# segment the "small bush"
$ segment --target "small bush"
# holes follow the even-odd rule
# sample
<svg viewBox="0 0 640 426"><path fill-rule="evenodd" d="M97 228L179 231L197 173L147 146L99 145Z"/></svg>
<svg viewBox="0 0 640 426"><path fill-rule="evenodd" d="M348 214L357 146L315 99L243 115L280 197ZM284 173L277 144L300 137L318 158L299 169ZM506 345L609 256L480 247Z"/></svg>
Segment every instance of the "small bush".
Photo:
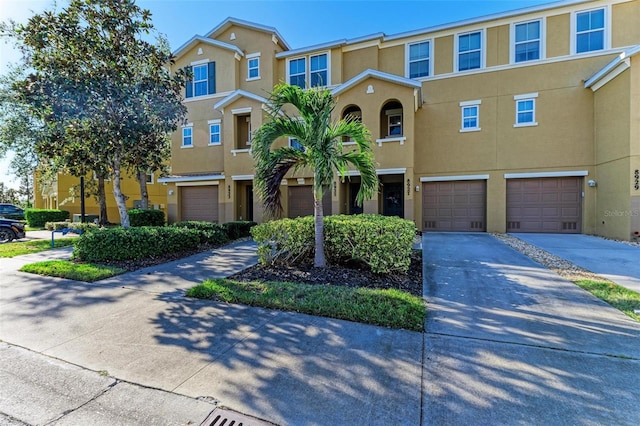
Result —
<svg viewBox="0 0 640 426"><path fill-rule="evenodd" d="M149 226L165 226L165 216L163 210L143 209L133 209L128 211L130 222L131 227Z"/></svg>
<svg viewBox="0 0 640 426"><path fill-rule="evenodd" d="M175 227L136 227L134 228L103 228L81 235L75 245L72 257L87 262L102 262L132 260L138 260L162 256L172 253L189 251L197 248L200 243L200 234L198 230Z"/></svg>
<svg viewBox="0 0 640 426"><path fill-rule="evenodd" d="M257 223L252 221L233 221L222 224L225 230L229 239L234 240L241 238L251 237L251 228L257 225Z"/></svg>
<svg viewBox="0 0 640 426"><path fill-rule="evenodd" d="M180 228L184 228L198 231L201 243L215 244L216 245L228 242L227 233L221 224L202 221L183 221L174 223L170 226Z"/></svg>
<svg viewBox="0 0 640 426"><path fill-rule="evenodd" d="M266 265L274 263L290 264L313 256L314 250L314 220L312 216L302 217L303 218L289 219L287 218L263 223L251 228L251 234L253 238L258 244L258 248L257 253L261 264Z"/></svg>
<svg viewBox="0 0 640 426"><path fill-rule="evenodd" d="M30 208L25 210L25 218L27 222L30 227L39 228L44 227L47 222L58 222L68 220L70 215L69 211L53 209L40 209Z"/></svg>
<svg viewBox="0 0 640 426"><path fill-rule="evenodd" d="M99 228L99 226L93 223L89 223L71 222L63 221L65 222L47 222L45 225L45 229L51 231L57 230L61 230L66 228L80 230L84 233L89 231L94 230Z"/></svg>

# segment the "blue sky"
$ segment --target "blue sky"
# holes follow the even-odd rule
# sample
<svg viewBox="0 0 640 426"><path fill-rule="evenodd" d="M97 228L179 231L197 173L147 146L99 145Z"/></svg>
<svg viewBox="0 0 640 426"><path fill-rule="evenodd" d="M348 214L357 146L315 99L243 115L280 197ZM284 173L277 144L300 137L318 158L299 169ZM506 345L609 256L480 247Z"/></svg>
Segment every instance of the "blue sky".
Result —
<svg viewBox="0 0 640 426"><path fill-rule="evenodd" d="M232 17L254 22L276 28L293 49L300 48L341 39L355 38L381 32L390 35L487 15L555 2L548 0L495 0L491 1L473 0L347 0L343 1L321 0L293 0L287 1L265 0L239 0L231 1L209 0L137 0L138 5L151 11L153 23L159 32L165 34L174 50L195 35L204 35L228 17ZM53 0L0 0L0 21L11 19L24 23L31 15L52 7ZM0 40L0 73L5 73L7 63L19 61L19 54L9 45ZM18 186L8 172L8 158L0 159L0 181L13 187ZM58 8L66 4L66 0L58 0Z"/></svg>

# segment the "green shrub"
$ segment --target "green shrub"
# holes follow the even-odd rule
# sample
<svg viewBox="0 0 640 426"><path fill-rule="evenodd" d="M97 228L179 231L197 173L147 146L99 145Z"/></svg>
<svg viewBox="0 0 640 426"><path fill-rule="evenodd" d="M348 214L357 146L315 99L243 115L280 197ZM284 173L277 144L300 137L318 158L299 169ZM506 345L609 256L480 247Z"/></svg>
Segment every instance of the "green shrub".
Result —
<svg viewBox="0 0 640 426"><path fill-rule="evenodd" d="M53 209L40 209L30 208L25 210L25 218L27 222L30 227L40 228L45 226L46 222L57 222L64 221L69 219L70 215L69 211Z"/></svg>
<svg viewBox="0 0 640 426"><path fill-rule="evenodd" d="M216 245L228 242L227 234L223 226L217 223L202 221L183 221L174 223L170 226L174 227L190 229L199 232L200 243L214 244Z"/></svg>
<svg viewBox="0 0 640 426"><path fill-rule="evenodd" d="M128 211L130 222L131 227L149 226L165 226L165 216L163 210L143 209L132 209Z"/></svg>
<svg viewBox="0 0 640 426"><path fill-rule="evenodd" d="M225 230L229 239L234 240L241 238L251 237L251 228L257 225L257 223L252 221L233 221L222 224Z"/></svg>
<svg viewBox="0 0 640 426"><path fill-rule="evenodd" d="M136 227L134 228L103 228L84 234L78 238L73 251L73 257L86 262L102 262L145 259L157 257L173 253L189 251L197 248L200 242L200 234L198 230L175 227Z"/></svg>
<svg viewBox="0 0 640 426"><path fill-rule="evenodd" d="M258 248L257 252L260 263L266 265L274 263L290 264L313 256L314 250L314 218L310 216L293 219L284 219L262 223L251 228L251 234L253 238L258 244Z"/></svg>
<svg viewBox="0 0 640 426"><path fill-rule="evenodd" d="M46 230L52 231L55 230L61 230L66 228L80 230L84 233L88 231L94 230L99 228L98 224L91 223L69 222L66 221L62 222L47 222L45 225Z"/></svg>
<svg viewBox="0 0 640 426"><path fill-rule="evenodd" d="M415 224L411 221L395 217L387 217L379 215L363 214L365 215L339 215L326 217L324 221L325 239L325 251L327 255L327 260L332 263L341 263L351 260L357 260L366 263L374 273L407 272L410 265L410 258L416 231Z"/></svg>

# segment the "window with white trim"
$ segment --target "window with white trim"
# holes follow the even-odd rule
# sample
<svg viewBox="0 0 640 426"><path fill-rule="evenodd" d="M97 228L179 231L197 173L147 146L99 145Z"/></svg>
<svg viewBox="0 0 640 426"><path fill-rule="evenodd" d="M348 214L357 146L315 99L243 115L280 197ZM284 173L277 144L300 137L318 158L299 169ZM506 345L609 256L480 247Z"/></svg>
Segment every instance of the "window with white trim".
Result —
<svg viewBox="0 0 640 426"><path fill-rule="evenodd" d="M253 80L260 79L260 53L251 54L247 55L247 80Z"/></svg>
<svg viewBox="0 0 640 426"><path fill-rule="evenodd" d="M461 125L460 132L478 131L480 130L479 119L479 107L481 103L481 100L476 100L474 101L460 102L461 112Z"/></svg>
<svg viewBox="0 0 640 426"><path fill-rule="evenodd" d="M605 49L605 8L575 13L575 49L576 53L580 53L601 50Z"/></svg>
<svg viewBox="0 0 640 426"><path fill-rule="evenodd" d="M457 70L462 71L482 68L483 63L482 58L483 53L482 48L482 31L469 32L471 33L459 34L457 37Z"/></svg>
<svg viewBox="0 0 640 426"><path fill-rule="evenodd" d="M215 76L216 74L215 62L209 62L206 59L201 61L197 61L188 67L191 74L190 79L186 81L185 94L186 98L215 94L216 90Z"/></svg>
<svg viewBox="0 0 640 426"><path fill-rule="evenodd" d="M322 86L330 86L329 57L328 53L322 54L312 55L308 57L296 58L288 60L287 67L287 81L292 85L296 85L302 88Z"/></svg>
<svg viewBox="0 0 640 426"><path fill-rule="evenodd" d="M221 143L221 133L220 120L214 120L209 122L209 128L210 132L209 141L209 145L220 145Z"/></svg>
<svg viewBox="0 0 640 426"><path fill-rule="evenodd" d="M386 111L388 119L388 137L401 136L403 135L402 124L402 109L396 109L394 110L390 110Z"/></svg>
<svg viewBox="0 0 640 426"><path fill-rule="evenodd" d="M182 147L192 147L193 145L193 127L189 126L182 128Z"/></svg>
<svg viewBox="0 0 640 426"><path fill-rule="evenodd" d="M149 184L154 184L154 177L153 173L147 173L145 176L146 183Z"/></svg>
<svg viewBox="0 0 640 426"><path fill-rule="evenodd" d="M301 144L297 138L289 137L289 147L303 152L305 151L305 147Z"/></svg>
<svg viewBox="0 0 640 426"><path fill-rule="evenodd" d="M541 20L538 20L528 22L518 23L514 25L513 36L513 62L522 62L541 59L542 41Z"/></svg>
<svg viewBox="0 0 640 426"><path fill-rule="evenodd" d="M513 97L516 102L516 117L514 127L530 126L534 126L538 124L536 121L536 99L539 95L536 93L533 94L519 95Z"/></svg>
<svg viewBox="0 0 640 426"><path fill-rule="evenodd" d="M424 41L422 42L414 43L408 45L408 77L411 78L425 77L430 75L430 41Z"/></svg>

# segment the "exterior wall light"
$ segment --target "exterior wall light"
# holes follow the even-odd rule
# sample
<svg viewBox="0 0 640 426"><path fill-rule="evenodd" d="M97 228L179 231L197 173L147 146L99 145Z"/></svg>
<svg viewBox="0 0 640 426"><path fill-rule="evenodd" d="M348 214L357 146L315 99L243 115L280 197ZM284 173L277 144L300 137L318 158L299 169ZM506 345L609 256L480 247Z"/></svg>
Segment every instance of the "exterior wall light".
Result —
<svg viewBox="0 0 640 426"><path fill-rule="evenodd" d="M588 182L588 186L591 187L595 187L597 186L597 182L594 180L589 180Z"/></svg>

